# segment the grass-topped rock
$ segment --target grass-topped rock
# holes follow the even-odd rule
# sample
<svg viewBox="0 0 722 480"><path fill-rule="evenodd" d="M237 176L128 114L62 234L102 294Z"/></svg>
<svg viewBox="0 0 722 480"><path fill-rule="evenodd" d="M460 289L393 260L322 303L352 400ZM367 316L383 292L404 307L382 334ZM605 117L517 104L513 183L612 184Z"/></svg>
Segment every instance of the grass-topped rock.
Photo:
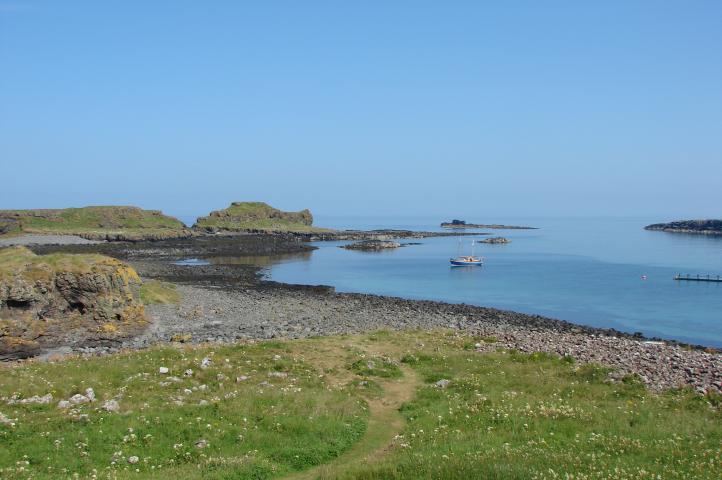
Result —
<svg viewBox="0 0 722 480"><path fill-rule="evenodd" d="M179 219L165 215L158 210L146 210L129 206L90 206L81 208L22 210L0 210L0 235L28 233L35 234L74 235L93 240L122 240L135 241L185 237L192 234Z"/></svg>
<svg viewBox="0 0 722 480"><path fill-rule="evenodd" d="M0 250L0 359L32 356L42 348L55 346L111 343L136 333L146 325L144 308L140 300L141 279L132 268L115 259L99 255L74 255L64 254L36 255L25 247L12 247Z"/></svg>
<svg viewBox="0 0 722 480"><path fill-rule="evenodd" d="M297 212L285 212L272 207L263 202L233 202L228 208L211 212L208 216L199 218L193 228L197 230L208 232L273 232L304 233L327 232L328 230L311 226L314 218L308 209Z"/></svg>

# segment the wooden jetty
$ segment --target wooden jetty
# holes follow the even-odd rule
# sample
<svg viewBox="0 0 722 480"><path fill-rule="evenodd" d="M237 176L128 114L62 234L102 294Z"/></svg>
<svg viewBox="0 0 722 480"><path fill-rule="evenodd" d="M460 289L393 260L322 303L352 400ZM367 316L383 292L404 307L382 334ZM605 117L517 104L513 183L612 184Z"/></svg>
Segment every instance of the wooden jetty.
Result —
<svg viewBox="0 0 722 480"><path fill-rule="evenodd" d="M693 276L688 274L684 275L676 274L673 280L680 281L688 281L711 282L715 282L722 283L722 276L718 275L714 276L710 275L699 275Z"/></svg>

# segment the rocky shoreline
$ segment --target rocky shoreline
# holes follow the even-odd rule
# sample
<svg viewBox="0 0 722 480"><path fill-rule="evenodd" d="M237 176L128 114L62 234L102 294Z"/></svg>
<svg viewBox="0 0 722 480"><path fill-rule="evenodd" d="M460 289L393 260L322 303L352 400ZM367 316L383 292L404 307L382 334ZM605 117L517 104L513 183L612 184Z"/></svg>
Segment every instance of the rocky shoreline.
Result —
<svg viewBox="0 0 722 480"><path fill-rule="evenodd" d="M659 342L610 329L597 329L539 316L481 307L360 294L335 293L333 287L288 285L263 280L263 265L272 263L276 255L308 255L311 247L294 235L246 235L226 237L209 236L142 243L109 243L89 245L39 245L32 248L40 254L55 251L98 252L129 262L144 278L155 278L176 283L182 298L180 305L154 305L147 308L151 321L149 327L137 337L111 345L89 344L82 348L52 350L47 354L77 352L100 354L131 348L143 348L159 342L166 342L180 339L187 342L231 342L251 339L294 338L362 332L380 329L452 329L495 340L477 345L477 350L514 349L527 352L539 351L571 356L581 363L592 362L610 366L616 369L610 378L617 379L632 373L637 374L653 391L689 385L699 391L722 391L722 355L717 351L694 348L673 342ZM175 260L189 257L209 260L209 265L187 266L173 264Z"/></svg>

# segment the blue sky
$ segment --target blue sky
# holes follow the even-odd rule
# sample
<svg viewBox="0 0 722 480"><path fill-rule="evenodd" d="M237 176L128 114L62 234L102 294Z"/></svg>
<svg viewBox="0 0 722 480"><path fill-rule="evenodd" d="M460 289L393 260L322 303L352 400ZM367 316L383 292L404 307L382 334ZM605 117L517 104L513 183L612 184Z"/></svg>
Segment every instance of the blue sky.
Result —
<svg viewBox="0 0 722 480"><path fill-rule="evenodd" d="M335 215L655 215L664 218L722 216L722 1L491 2L385 1L346 2L332 1L152 1L70 1L0 0L0 208L66 207L93 204L132 204L180 215L199 215L235 200L263 200L284 209L311 208L315 213Z"/></svg>

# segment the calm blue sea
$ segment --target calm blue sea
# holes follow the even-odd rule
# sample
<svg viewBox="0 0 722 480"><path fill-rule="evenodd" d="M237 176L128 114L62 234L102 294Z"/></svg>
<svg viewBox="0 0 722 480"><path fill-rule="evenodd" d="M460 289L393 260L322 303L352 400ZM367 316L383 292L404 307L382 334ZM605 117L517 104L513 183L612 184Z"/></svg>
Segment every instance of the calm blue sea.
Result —
<svg viewBox="0 0 722 480"><path fill-rule="evenodd" d="M458 252L458 237L419 239L422 244L379 253L369 253L336 248L344 242L318 242L313 253L296 257L286 257L267 269L269 279L289 283L334 285L338 291L383 294L415 299L429 299L494 307L549 316L591 326L604 327L713 346L722 347L722 284L672 281L676 273L722 275L722 238L644 231L642 226L661 220L657 218L477 218L468 217L469 221L537 226L539 230L502 230L491 232L513 240L508 245L478 245L476 253L485 256L484 267L451 268L447 260ZM318 217L315 224L336 228L397 228L440 231L438 218L358 218ZM465 237L468 252L471 238Z"/></svg>

